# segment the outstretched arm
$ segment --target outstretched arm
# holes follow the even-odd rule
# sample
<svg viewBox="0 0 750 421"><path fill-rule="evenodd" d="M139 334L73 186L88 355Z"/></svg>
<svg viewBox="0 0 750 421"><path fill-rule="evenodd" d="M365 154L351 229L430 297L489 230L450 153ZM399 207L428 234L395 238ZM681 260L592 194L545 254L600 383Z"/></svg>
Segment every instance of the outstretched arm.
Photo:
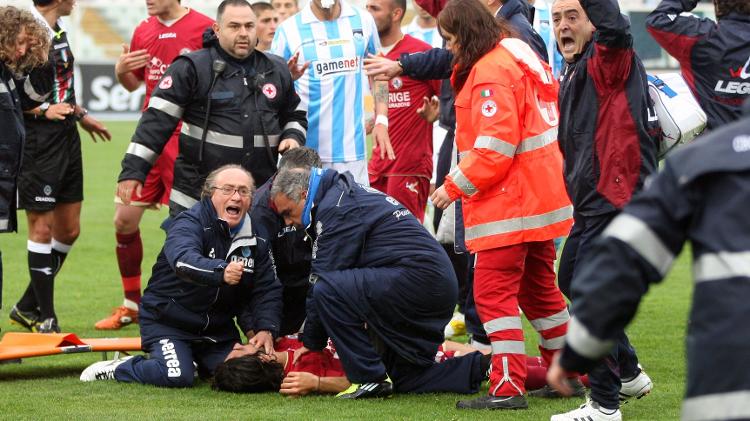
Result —
<svg viewBox="0 0 750 421"><path fill-rule="evenodd" d="M325 377L317 376L311 373L305 372L290 372L284 379L281 386L280 393L284 395L293 396L303 396L312 393L324 393L328 394L339 393L347 389L351 384L346 377Z"/></svg>
<svg viewBox="0 0 750 421"><path fill-rule="evenodd" d="M654 11L649 14L646 21L647 30L660 46L683 65L690 63L693 48L698 40L704 37L717 28L717 24L710 19L699 17L688 12L694 9L697 4L697 0L663 0Z"/></svg>
<svg viewBox="0 0 750 421"><path fill-rule="evenodd" d="M621 13L617 0L581 0L581 3L591 22L597 28L594 36L595 52L588 67L589 72L592 77L598 93L603 94L608 92L621 90L630 76L634 56L633 41L628 20Z"/></svg>

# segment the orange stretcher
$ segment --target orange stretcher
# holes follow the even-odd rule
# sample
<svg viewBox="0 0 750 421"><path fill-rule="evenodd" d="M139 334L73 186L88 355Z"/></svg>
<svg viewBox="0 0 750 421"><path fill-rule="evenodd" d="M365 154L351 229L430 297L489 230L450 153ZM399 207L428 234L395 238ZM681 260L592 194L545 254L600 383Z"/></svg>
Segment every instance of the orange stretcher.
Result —
<svg viewBox="0 0 750 421"><path fill-rule="evenodd" d="M0 342L0 360L7 360L50 355L87 352L132 351L141 351L141 337L119 338L98 338L82 339L72 333L47 334L37 333L24 333L10 332L5 334Z"/></svg>

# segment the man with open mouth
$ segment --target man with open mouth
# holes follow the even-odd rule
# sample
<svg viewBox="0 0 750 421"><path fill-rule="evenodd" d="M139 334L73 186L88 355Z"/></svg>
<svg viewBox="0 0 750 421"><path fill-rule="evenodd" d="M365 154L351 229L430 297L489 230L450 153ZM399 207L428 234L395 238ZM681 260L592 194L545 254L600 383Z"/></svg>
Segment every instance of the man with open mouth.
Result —
<svg viewBox="0 0 750 421"><path fill-rule="evenodd" d="M560 117L558 137L565 161L564 174L567 190L574 207L574 224L560 258L558 281L561 290L569 299L571 280L584 284L587 279L579 279L580 263L586 260L591 243L641 188L646 178L657 169L656 147L660 129L649 97L645 69L635 52L629 23L614 0L556 0L552 6L552 22L559 49L565 61L560 83L559 103ZM577 419L617 421L622 419L618 401L647 394L652 388L651 380L640 368L637 357L623 331L606 363L601 363L589 372L591 387L590 399L578 409L551 417L553 421L572 421ZM537 392L530 392L531 396L554 397L557 392L547 387Z"/></svg>
<svg viewBox="0 0 750 421"><path fill-rule="evenodd" d="M240 339L234 320L249 339L248 343L269 353L273 352L273 338L278 336L281 310L281 285L276 276L268 242L254 235L248 212L252 199L254 184L251 174L239 165L226 165L212 172L203 187L200 202L174 219L163 248L158 257L140 305L140 329L143 350L149 354L149 359L138 356L120 360L96 362L81 374L81 381L113 379L123 382L134 382L165 387L191 387L194 381L194 361L200 377L208 378Z"/></svg>

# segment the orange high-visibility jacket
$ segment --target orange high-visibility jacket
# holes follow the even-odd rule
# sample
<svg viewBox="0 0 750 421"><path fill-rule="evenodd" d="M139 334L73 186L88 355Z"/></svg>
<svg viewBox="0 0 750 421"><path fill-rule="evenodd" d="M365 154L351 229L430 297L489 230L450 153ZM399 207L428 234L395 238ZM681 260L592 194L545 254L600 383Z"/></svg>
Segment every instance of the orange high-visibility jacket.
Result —
<svg viewBox="0 0 750 421"><path fill-rule="evenodd" d="M529 46L518 39L506 38L475 64L455 101L457 125L455 138L460 155L459 165L445 178L446 191L452 200L462 198L467 248L473 252L527 242L548 240L568 234L572 223L572 207L568 198L563 180L562 157L557 142L558 113L557 108L558 85L546 64L542 62Z"/></svg>

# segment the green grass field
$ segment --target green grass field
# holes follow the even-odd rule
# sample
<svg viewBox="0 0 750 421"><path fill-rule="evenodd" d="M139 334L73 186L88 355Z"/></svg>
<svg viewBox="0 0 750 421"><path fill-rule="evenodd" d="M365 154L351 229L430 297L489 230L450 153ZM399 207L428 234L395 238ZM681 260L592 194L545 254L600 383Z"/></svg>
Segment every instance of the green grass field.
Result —
<svg viewBox="0 0 750 421"><path fill-rule="evenodd" d="M258 395L236 395L214 392L205 381L190 390L169 390L137 385L112 382L81 383L77 377L86 366L102 358L102 354L91 353L25 359L22 364L0 365L0 419L121 419L261 419L310 419L343 420L353 419L510 420L547 420L553 414L570 410L582 402L579 398L549 401L530 398L528 410L511 412L457 411L454 402L462 396L449 394L412 396L400 395L387 400L346 402L327 397L285 398L273 393ZM116 178L134 123L108 123L115 138L111 143L92 143L86 134L82 133L85 174L85 193L81 235L56 281L56 308L62 330L83 337L139 336L138 326L130 326L115 334L93 330L93 324L122 302L122 292L114 253L113 200ZM687 256L682 255L666 281L647 296L629 333L644 366L656 385L651 395L623 406L623 414L626 420L678 420L685 375L683 344L689 298L692 290ZM18 234L0 235L5 280L0 327L3 332L19 331L19 327L10 325L6 315L28 283L26 259L26 227L23 213L18 214L23 220ZM144 244L143 287L165 236L158 227L167 211L147 212L141 227ZM536 339L527 325L527 352L537 354Z"/></svg>

